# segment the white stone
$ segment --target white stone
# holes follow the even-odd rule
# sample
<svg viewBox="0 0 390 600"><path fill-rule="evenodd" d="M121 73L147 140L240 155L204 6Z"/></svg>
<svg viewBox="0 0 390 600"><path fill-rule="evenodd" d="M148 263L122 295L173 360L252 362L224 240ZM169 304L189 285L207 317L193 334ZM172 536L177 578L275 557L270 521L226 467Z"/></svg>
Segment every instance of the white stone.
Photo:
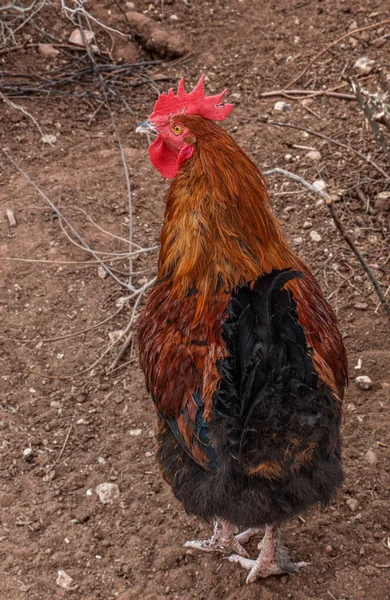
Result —
<svg viewBox="0 0 390 600"><path fill-rule="evenodd" d="M61 570L58 571L58 576L56 582L61 588L69 590L75 587L71 584L73 584L73 580L65 571Z"/></svg>
<svg viewBox="0 0 390 600"><path fill-rule="evenodd" d="M322 157L320 152L316 150L311 150L313 151L309 151L306 156L311 160L315 162L316 162L320 161Z"/></svg>
<svg viewBox="0 0 390 600"><path fill-rule="evenodd" d="M360 376L356 377L355 382L358 389L363 390L368 390L372 387L373 383L369 376L363 375Z"/></svg>
<svg viewBox="0 0 390 600"><path fill-rule="evenodd" d="M317 243L321 242L322 241L322 237L321 236L317 231L313 230L314 231L311 231L309 235L310 235L311 240Z"/></svg>
<svg viewBox="0 0 390 600"><path fill-rule="evenodd" d="M129 435L132 436L138 436L142 434L142 429L133 429L129 431Z"/></svg>
<svg viewBox="0 0 390 600"><path fill-rule="evenodd" d="M305 221L303 225L303 229L308 229L312 227L312 223L309 221Z"/></svg>
<svg viewBox="0 0 390 600"><path fill-rule="evenodd" d="M27 448L23 450L23 457L26 462L30 462L33 457L33 452L31 448Z"/></svg>
<svg viewBox="0 0 390 600"><path fill-rule="evenodd" d="M54 135L48 134L44 134L41 139L43 143L51 145L54 145L57 141L57 137Z"/></svg>
<svg viewBox="0 0 390 600"><path fill-rule="evenodd" d="M274 106L274 110L280 112L287 112L291 111L292 108L290 104L287 103L282 101L277 101Z"/></svg>
<svg viewBox="0 0 390 600"><path fill-rule="evenodd" d="M100 501L104 504L112 504L119 498L120 494L118 485L111 483L102 483L97 486L95 490L98 496Z"/></svg>
<svg viewBox="0 0 390 600"><path fill-rule="evenodd" d="M327 185L325 181L323 180L315 180L312 185L317 190L323 192L327 189Z"/></svg>
<svg viewBox="0 0 390 600"><path fill-rule="evenodd" d="M376 64L376 61L368 58L369 57L363 56L357 60L353 66L354 70L360 75L366 75L370 74L373 70Z"/></svg>

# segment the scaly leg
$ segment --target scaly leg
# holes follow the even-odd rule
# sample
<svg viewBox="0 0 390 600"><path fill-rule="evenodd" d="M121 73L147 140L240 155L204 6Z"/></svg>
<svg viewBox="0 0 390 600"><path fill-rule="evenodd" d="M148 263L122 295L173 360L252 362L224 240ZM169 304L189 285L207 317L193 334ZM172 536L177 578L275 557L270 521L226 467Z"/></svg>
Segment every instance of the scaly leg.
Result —
<svg viewBox="0 0 390 600"><path fill-rule="evenodd" d="M287 550L281 546L278 528L271 526L266 526L264 537L258 546L260 553L256 560L251 560L235 554L228 557L231 562L238 562L241 566L250 571L245 583L252 583L258 578L265 578L271 575L278 575L286 573L297 573L301 567L308 564L303 562L297 563L292 563L289 558Z"/></svg>
<svg viewBox="0 0 390 600"><path fill-rule="evenodd" d="M195 540L186 542L183 546L208 552L215 551L219 551L223 553L229 553L234 552L241 557L249 558L249 554L242 545L246 542L259 531L256 529L249 529L237 535L233 535L237 532L237 528L226 521L221 519L216 519L214 526L214 532L211 538L204 540Z"/></svg>

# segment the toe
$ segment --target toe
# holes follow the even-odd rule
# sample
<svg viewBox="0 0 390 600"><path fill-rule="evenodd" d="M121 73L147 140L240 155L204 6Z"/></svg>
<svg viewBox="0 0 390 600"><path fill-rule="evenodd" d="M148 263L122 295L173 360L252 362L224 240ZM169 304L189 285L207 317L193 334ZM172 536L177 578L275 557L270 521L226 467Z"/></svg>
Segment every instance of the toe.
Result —
<svg viewBox="0 0 390 600"><path fill-rule="evenodd" d="M251 559L243 557L243 556L236 554L232 554L225 558L231 562L239 563L241 566L247 570L251 570L255 564L255 561Z"/></svg>

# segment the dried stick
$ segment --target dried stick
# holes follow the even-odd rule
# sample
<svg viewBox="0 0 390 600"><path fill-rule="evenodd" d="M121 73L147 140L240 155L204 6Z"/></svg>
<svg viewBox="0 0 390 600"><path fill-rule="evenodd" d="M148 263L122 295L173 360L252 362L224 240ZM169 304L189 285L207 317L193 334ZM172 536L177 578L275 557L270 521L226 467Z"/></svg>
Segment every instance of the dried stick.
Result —
<svg viewBox="0 0 390 600"><path fill-rule="evenodd" d="M19 110L24 114L30 118L36 126L41 136L44 137L44 134L38 122L33 115L32 115L22 106L15 103L10 100L0 91L0 97L6 104L15 109ZM54 146L50 141L48 141L49 145Z"/></svg>
<svg viewBox="0 0 390 600"><path fill-rule="evenodd" d="M57 207L35 183L21 168L18 164L3 147L2 151L7 158L21 174L32 186L49 205L58 216L68 227L85 248L101 265L108 274L121 286L129 289L128 285L120 280L111 270L106 264L89 246L82 237Z"/></svg>
<svg viewBox="0 0 390 600"><path fill-rule="evenodd" d="M346 38L354 35L361 32L379 27L390 23L390 19L389 19L367 26L358 28L348 32L333 42L331 43L318 53L313 58L302 71L299 75L289 82L285 87L286 90L302 78L304 74L308 71L315 62L332 48Z"/></svg>
<svg viewBox="0 0 390 600"><path fill-rule="evenodd" d="M288 90L288 92L285 90L277 90L261 93L260 96L264 98L277 96L281 96L299 100L306 98L306 96L312 97L319 96L326 96L349 100L356 100L356 97L352 94L337 93L337 92L330 90L303 90ZM334 88L337 89L344 86L344 83ZM294 95L299 97L297 98L292 98ZM299 96L303 97L301 99Z"/></svg>
<svg viewBox="0 0 390 600"><path fill-rule="evenodd" d="M82 5L84 4L85 0L74 0L75 9L68 7L65 0L61 0L61 8L64 12L68 19L75 25L77 25L73 17L77 16L77 18L81 14L95 22L98 25L107 31L110 32L116 33L122 36L130 38L130 36L114 28L109 27L108 25L104 24L100 21L87 12Z"/></svg>
<svg viewBox="0 0 390 600"><path fill-rule="evenodd" d="M45 5L47 2L47 0L42 0L41 4L38 6L36 10L32 10L35 6L36 5L38 0L34 0L30 7L26 8L28 9L22 12L32 11L20 25L14 29L8 37L4 37L3 42L2 40L2 45L5 45L7 42L11 37L15 39L14 37L15 33L24 27L32 18L38 14Z"/></svg>
<svg viewBox="0 0 390 600"><path fill-rule="evenodd" d="M134 333L131 329L134 321L136 310L144 292L156 282L156 277L146 284L142 288L133 307L131 317L129 322L127 326L120 339L127 334L127 336L116 357L106 372L110 373L115 369L126 351L133 338Z"/></svg>
<svg viewBox="0 0 390 600"><path fill-rule="evenodd" d="M366 118L372 131L384 154L388 154L389 150L386 138L381 129L380 126L374 117L372 107L370 102L370 98L364 98L361 87L355 78L351 82L352 88L355 94L360 107Z"/></svg>
<svg viewBox="0 0 390 600"><path fill-rule="evenodd" d="M60 452L57 458L53 464L48 470L48 472L52 471L59 462L61 459L67 445L71 432L73 428L73 425L70 425L62 447Z"/></svg>
<svg viewBox="0 0 390 600"><path fill-rule="evenodd" d="M275 168L263 173L266 176L274 173L281 174L297 182L298 182L309 190L325 199L331 215L339 231L361 264L368 275L381 302L390 320L390 307L382 290L378 282L369 265L360 252L354 242L344 228L336 212L333 202L329 196L320 190L316 189L308 182L301 177L295 174L280 168Z"/></svg>
<svg viewBox="0 0 390 600"><path fill-rule="evenodd" d="M133 261L131 251L132 253L133 228L132 205L132 199L129 173L123 148L113 112L110 107L107 94L106 83L101 74L97 66L95 59L87 42L84 31L80 14L77 15L81 34L87 53L96 75L100 82L106 106L109 112L111 121L115 134L119 149L124 172L127 192L129 219L129 279L127 287L131 290L135 289L132 284Z"/></svg>
<svg viewBox="0 0 390 600"><path fill-rule="evenodd" d="M378 165L371 159L352 147L339 141L329 137L324 134L315 131L304 127L289 123L278 122L270 120L268 117L258 117L258 120L270 125L280 127L284 127L306 132L312 135L326 140L330 143L337 146L347 149L349 151L354 153L366 162L372 166L379 172L388 180L390 179L390 176Z"/></svg>
<svg viewBox="0 0 390 600"><path fill-rule="evenodd" d="M128 240L109 231L103 228L97 223L94 220L85 210L80 207L77 207L77 209L84 213L84 214L91 223L99 230L105 234L116 239L125 243L128 244L129 242ZM132 245L140 248L142 247L133 242Z"/></svg>

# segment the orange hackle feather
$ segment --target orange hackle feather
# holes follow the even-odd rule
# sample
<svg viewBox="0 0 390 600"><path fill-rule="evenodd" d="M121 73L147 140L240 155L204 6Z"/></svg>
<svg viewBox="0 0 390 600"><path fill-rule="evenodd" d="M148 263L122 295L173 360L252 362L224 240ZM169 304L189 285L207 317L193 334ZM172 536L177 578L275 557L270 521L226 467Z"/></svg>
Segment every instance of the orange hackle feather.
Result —
<svg viewBox="0 0 390 600"><path fill-rule="evenodd" d="M317 282L307 267L288 246L279 224L271 211L266 183L259 170L228 133L212 122L196 115L181 116L179 121L193 133L186 142L195 144L195 151L191 159L184 164L172 184L168 196L164 223L161 234L158 282L151 294L140 322L141 362L150 391L158 399L158 409L170 419L178 415L184 404L189 402L196 389L202 389L206 419L211 409L211 398L219 379L215 363L226 353L221 337L221 320L235 286L242 285L273 269L289 268L303 272L304 280L295 279L287 284L293 292L297 305L299 320L304 329L308 346L313 349L313 362L318 373L341 401L347 376L346 354L333 311L325 300Z"/></svg>

